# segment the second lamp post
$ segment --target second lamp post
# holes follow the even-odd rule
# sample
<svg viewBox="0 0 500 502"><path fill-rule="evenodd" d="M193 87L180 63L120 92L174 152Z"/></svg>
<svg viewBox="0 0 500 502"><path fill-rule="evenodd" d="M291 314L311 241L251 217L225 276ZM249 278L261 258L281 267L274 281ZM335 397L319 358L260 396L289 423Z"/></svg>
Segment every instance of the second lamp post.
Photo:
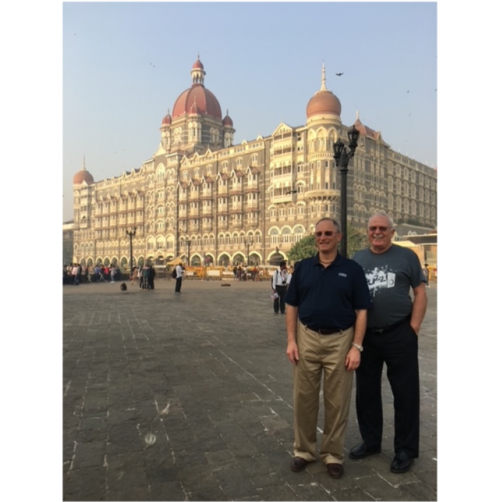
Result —
<svg viewBox="0 0 500 502"><path fill-rule="evenodd" d="M134 227L131 231L126 230L126 235L128 235L130 240L130 276L132 276L133 262L133 255L132 240L136 233L136 227Z"/></svg>
<svg viewBox="0 0 500 502"><path fill-rule="evenodd" d="M250 246L254 245L253 244L253 238L251 237L244 239L244 244L246 245L247 255L247 266L250 266L250 258L249 260Z"/></svg>
<svg viewBox="0 0 500 502"><path fill-rule="evenodd" d="M184 242L186 242L188 256L187 258L188 266L190 266L190 253L191 241L192 240L188 239Z"/></svg>

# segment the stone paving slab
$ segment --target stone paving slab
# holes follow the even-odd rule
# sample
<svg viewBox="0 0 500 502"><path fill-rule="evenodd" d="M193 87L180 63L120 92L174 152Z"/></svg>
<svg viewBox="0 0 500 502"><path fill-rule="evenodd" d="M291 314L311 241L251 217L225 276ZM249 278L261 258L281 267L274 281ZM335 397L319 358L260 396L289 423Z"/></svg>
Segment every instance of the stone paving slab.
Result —
<svg viewBox="0 0 500 502"><path fill-rule="evenodd" d="M305 500L437 500L436 286L428 289L429 306L419 339L421 382L421 454L409 473L402 475L390 474L389 467L393 455L392 394L384 376L384 435L382 454L358 461L345 458L345 476L339 480L330 479L322 462L311 463L301 474L289 470L293 449L292 368L285 355L286 339L284 316L273 314L268 282L231 282L224 288L219 281L184 281L181 295L174 295L174 280L160 280L153 291L142 291L129 284L126 292L120 292L120 284L86 284L63 287L63 394L63 500ZM359 441L355 412L353 387L351 410L346 440L346 452ZM321 430L323 411L321 407L319 425Z"/></svg>

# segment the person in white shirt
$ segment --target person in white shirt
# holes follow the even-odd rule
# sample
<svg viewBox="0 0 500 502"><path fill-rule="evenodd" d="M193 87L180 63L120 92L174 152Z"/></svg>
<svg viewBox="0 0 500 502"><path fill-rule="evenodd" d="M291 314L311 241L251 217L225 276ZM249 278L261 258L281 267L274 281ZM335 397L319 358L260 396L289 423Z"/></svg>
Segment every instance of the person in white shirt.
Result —
<svg viewBox="0 0 500 502"><path fill-rule="evenodd" d="M176 266L176 278L175 293L177 294L181 294L182 278L183 278L184 270L182 264L180 264Z"/></svg>
<svg viewBox="0 0 500 502"><path fill-rule="evenodd" d="M280 261L280 270L276 270L273 274L272 285L273 292L278 294L278 298L275 298L273 305L275 314L279 314L280 311L282 315L285 314L285 297L288 285L290 284L291 276L292 275L287 272L286 261Z"/></svg>

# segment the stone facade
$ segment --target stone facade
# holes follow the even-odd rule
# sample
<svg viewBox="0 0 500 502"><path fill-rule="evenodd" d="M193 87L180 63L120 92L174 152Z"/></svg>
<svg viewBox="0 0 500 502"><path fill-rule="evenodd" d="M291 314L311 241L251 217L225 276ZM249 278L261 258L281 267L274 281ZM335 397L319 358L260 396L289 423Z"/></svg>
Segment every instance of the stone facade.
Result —
<svg viewBox="0 0 500 502"><path fill-rule="evenodd" d="M285 258L292 246L313 229L316 221L325 216L340 218L340 175L333 158L333 143L340 138L346 145L348 128L340 120L340 100L327 88L324 67L321 88L310 100L306 108L307 121L305 126L293 127L281 122L270 136L233 145L235 128L228 114L223 118L216 98L204 85L205 70L198 58L191 71L193 85L181 94L174 104L172 115L165 116L160 127L160 144L156 153L139 168L111 179L95 182L85 166L74 176L74 261L90 263L113 261L126 269L129 261L129 240L125 231L137 228L133 243L134 262L150 259L160 266L178 255L192 265L206 264L229 265L235 263L274 264ZM379 133L362 124L358 116L355 125L360 132L357 151L349 166L347 203L349 225L364 227L371 214L384 209L398 224L406 221L432 229L436 229L437 170L393 151Z"/></svg>

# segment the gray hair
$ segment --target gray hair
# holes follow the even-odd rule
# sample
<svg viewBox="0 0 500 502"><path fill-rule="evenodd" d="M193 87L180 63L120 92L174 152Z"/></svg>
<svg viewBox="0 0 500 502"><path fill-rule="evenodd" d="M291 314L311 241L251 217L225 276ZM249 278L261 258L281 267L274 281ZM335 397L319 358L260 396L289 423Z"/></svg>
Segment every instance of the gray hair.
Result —
<svg viewBox="0 0 500 502"><path fill-rule="evenodd" d="M322 218L314 225L316 226L320 223L324 221L328 221L332 222L338 232L341 232L341 228L340 223L336 220L332 218L326 217Z"/></svg>
<svg viewBox="0 0 500 502"><path fill-rule="evenodd" d="M388 220L389 226L390 229L394 229L394 223L392 219L388 214L383 211L379 211L369 217L368 223L374 217L384 217Z"/></svg>

